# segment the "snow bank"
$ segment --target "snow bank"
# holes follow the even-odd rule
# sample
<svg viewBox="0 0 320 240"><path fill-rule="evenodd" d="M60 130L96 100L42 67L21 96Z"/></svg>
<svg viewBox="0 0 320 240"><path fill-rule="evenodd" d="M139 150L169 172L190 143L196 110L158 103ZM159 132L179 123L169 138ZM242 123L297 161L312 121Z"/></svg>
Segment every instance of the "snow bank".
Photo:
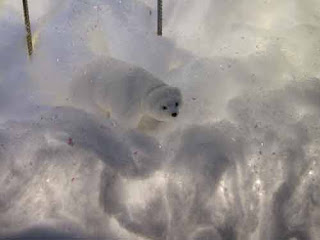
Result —
<svg viewBox="0 0 320 240"><path fill-rule="evenodd" d="M1 237L66 239L79 236L91 239L191 239L230 240L319 239L320 203L319 131L320 103L320 65L319 2L315 0L239 1L205 0L201 1L164 1L164 37L156 36L156 1L146 0L124 1L86 0L55 1L29 0L35 44L35 51L31 60L27 59L21 4L19 0L5 0L0 3L0 113L1 119L0 144L0 233ZM184 107L176 123L165 126L162 131L151 136L135 132L126 132L115 122L91 115L68 105L68 87L75 71L85 69L83 64L101 55L113 57L144 68L168 83L181 88L184 98Z"/></svg>

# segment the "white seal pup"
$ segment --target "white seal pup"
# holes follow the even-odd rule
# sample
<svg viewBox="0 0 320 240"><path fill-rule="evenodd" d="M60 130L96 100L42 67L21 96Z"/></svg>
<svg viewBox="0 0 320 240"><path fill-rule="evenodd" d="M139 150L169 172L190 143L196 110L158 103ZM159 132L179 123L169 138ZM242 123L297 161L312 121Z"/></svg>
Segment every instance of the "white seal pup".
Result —
<svg viewBox="0 0 320 240"><path fill-rule="evenodd" d="M143 69L126 63L121 61L109 58L105 59L101 58L87 65L85 69L82 69L73 80L72 88L72 102L81 107L93 112L98 113L105 112L119 123L129 128L138 128L141 120L144 117L162 122L166 122L176 118L179 114L179 110L182 105L182 96L179 89L166 84Z"/></svg>

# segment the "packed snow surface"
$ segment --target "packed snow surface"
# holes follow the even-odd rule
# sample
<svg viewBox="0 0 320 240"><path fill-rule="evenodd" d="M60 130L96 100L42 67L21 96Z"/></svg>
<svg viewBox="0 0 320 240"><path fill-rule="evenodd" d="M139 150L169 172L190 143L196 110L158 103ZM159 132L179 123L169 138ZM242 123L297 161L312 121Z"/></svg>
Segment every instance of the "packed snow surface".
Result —
<svg viewBox="0 0 320 240"><path fill-rule="evenodd" d="M320 10L319 0L164 0L163 37L156 36L156 0L29 0L29 6L35 53L29 59L27 55L22 5L21 0L0 0L0 239L70 239L75 238L117 240L320 240ZM111 119L85 111L72 105L69 100L69 86L76 71L86 71L86 64L98 57L111 57L142 68L168 84L180 88L185 102L176 121L161 125L157 130L148 132L128 129Z"/></svg>

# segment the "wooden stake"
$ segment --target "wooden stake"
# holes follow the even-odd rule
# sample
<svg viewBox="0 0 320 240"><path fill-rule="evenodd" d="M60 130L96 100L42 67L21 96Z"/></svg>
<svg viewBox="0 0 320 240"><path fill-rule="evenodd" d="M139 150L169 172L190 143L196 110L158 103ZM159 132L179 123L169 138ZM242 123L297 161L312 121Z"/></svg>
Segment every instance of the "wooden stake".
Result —
<svg viewBox="0 0 320 240"><path fill-rule="evenodd" d="M22 0L23 6L24 16L26 32L27 32L26 38L27 42L28 52L29 56L31 56L33 51L32 39L31 26L29 16L28 1L26 0Z"/></svg>
<svg viewBox="0 0 320 240"><path fill-rule="evenodd" d="M157 9L158 7L158 24L157 33L160 37L162 34L162 7L163 3L162 5L162 0L158 0Z"/></svg>

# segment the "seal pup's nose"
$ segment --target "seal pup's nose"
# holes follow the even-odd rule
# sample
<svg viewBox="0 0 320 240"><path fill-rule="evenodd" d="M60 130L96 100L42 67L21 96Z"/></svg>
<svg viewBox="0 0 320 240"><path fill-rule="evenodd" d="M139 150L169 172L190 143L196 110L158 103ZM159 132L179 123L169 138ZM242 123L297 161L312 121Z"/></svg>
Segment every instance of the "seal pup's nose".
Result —
<svg viewBox="0 0 320 240"><path fill-rule="evenodd" d="M179 114L175 113L170 114L173 116L171 117L177 117L177 115Z"/></svg>

